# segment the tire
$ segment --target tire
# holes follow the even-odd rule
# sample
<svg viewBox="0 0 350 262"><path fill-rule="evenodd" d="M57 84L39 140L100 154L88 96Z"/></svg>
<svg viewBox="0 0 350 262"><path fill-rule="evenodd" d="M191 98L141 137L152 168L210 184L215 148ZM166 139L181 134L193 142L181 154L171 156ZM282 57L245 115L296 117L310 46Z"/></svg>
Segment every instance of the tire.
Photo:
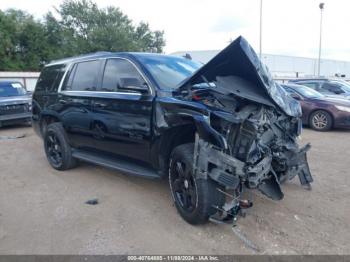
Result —
<svg viewBox="0 0 350 262"><path fill-rule="evenodd" d="M44 135L44 145L45 151L48 161L52 167L56 169L61 171L70 169L76 166L77 162L72 156L71 149L64 129L61 123L55 122L56 123L49 124Z"/></svg>
<svg viewBox="0 0 350 262"><path fill-rule="evenodd" d="M327 112L322 110L317 110L311 114L309 121L309 124L311 128L317 131L327 131L331 129L333 124L333 120L331 115Z"/></svg>
<svg viewBox="0 0 350 262"><path fill-rule="evenodd" d="M184 220L191 224L202 224L207 222L209 217L217 212L217 209L212 206L222 206L225 202L225 196L216 189L218 188L223 189L219 185L209 178L207 179L196 179L193 175L192 169L194 149L194 143L189 144L184 144L176 147L172 152L170 157L169 172L169 181L171 193L177 210L178 212Z"/></svg>

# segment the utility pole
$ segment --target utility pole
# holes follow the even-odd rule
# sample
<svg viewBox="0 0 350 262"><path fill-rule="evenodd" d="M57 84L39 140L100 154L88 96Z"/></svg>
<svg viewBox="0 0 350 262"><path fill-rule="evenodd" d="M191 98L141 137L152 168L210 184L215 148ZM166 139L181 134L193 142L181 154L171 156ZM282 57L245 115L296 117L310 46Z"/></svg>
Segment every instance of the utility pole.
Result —
<svg viewBox="0 0 350 262"><path fill-rule="evenodd" d="M320 3L319 5L320 11L320 33L319 44L319 48L318 65L318 78L320 75L321 58L321 53L322 37L322 21L323 15L324 3Z"/></svg>
<svg viewBox="0 0 350 262"><path fill-rule="evenodd" d="M263 0L260 0L260 34L259 49L259 57L261 61L262 55L262 12L263 4Z"/></svg>

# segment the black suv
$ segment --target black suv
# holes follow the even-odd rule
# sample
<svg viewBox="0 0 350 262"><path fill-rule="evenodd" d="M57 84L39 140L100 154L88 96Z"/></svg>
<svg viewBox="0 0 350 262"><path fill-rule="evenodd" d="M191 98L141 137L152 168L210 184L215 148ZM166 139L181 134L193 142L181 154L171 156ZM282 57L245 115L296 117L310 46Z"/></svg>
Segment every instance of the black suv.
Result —
<svg viewBox="0 0 350 262"><path fill-rule="evenodd" d="M197 224L212 220L234 220L241 209L251 207L251 201L239 198L244 189L257 189L272 199L279 200L284 197L279 184L298 175L302 184L309 186L312 179L306 158L309 145L299 149L297 142L301 129L301 111L299 103L293 99L274 82L247 42L241 36L204 66L184 58L156 54L134 53L99 53L52 62L43 69L33 96L33 127L43 138L47 158L52 167L59 170L65 170L76 166L78 160L90 162L133 175L151 178L169 177L170 187L177 211L188 223Z"/></svg>

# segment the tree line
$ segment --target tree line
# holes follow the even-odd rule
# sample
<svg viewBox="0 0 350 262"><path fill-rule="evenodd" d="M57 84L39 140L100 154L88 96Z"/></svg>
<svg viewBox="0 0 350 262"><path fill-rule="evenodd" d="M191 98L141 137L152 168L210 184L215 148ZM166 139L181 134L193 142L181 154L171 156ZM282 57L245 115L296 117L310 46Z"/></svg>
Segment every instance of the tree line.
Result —
<svg viewBox="0 0 350 262"><path fill-rule="evenodd" d="M96 3L86 0L65 0L53 13L49 12L40 20L36 19L30 14L21 10L16 9L0 10L0 71L35 71L39 70L49 61L61 58L99 51L125 51L162 52L165 45L164 35L164 31L152 31L147 22L141 22L135 26L131 19L118 8L114 7L99 8Z"/></svg>

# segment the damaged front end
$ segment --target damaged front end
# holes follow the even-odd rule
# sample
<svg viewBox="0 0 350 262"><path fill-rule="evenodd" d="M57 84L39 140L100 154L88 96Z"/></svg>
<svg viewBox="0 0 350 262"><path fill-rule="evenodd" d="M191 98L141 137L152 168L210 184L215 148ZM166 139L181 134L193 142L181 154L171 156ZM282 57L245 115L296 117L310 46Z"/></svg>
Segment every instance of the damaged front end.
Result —
<svg viewBox="0 0 350 262"><path fill-rule="evenodd" d="M183 83L178 90L178 94L184 99L198 102L208 106L208 116L196 116L197 133L195 144L193 169L196 178L212 179L224 188L222 192L229 199L224 206L214 207L219 211L213 219L224 220L230 218L235 219L240 210L251 206L251 202L241 199L241 194L244 188L257 189L272 200L280 200L284 197L280 183L298 176L302 185L310 188L310 184L313 180L308 166L306 153L309 149L310 145L299 148L297 139L301 131L301 112L299 103L290 97L273 81L266 68L261 64L254 51L244 39L240 37ZM214 135L215 139L208 137L208 133ZM205 131L211 128L211 132Z"/></svg>
<svg viewBox="0 0 350 262"><path fill-rule="evenodd" d="M215 123L215 127L224 135L227 142L227 149L220 148L204 140L197 135L195 143L194 163L193 167L195 175L199 178L212 179L224 187L226 193L230 192L231 196L231 202L222 207L217 207L221 218L235 218L243 204L246 208L247 204L239 198L244 188L253 189L257 189L268 197L274 200L281 200L284 196L280 184L297 176L298 176L302 185L309 186L313 180L308 166L306 154L310 147L309 144L300 149L297 144L296 137L293 137L293 130L299 125L298 121L294 123L289 119L282 116L278 116L264 107L257 107L253 108L249 106L242 110L241 114L246 114L246 110L251 112L247 118L238 120L234 123L221 119Z"/></svg>

